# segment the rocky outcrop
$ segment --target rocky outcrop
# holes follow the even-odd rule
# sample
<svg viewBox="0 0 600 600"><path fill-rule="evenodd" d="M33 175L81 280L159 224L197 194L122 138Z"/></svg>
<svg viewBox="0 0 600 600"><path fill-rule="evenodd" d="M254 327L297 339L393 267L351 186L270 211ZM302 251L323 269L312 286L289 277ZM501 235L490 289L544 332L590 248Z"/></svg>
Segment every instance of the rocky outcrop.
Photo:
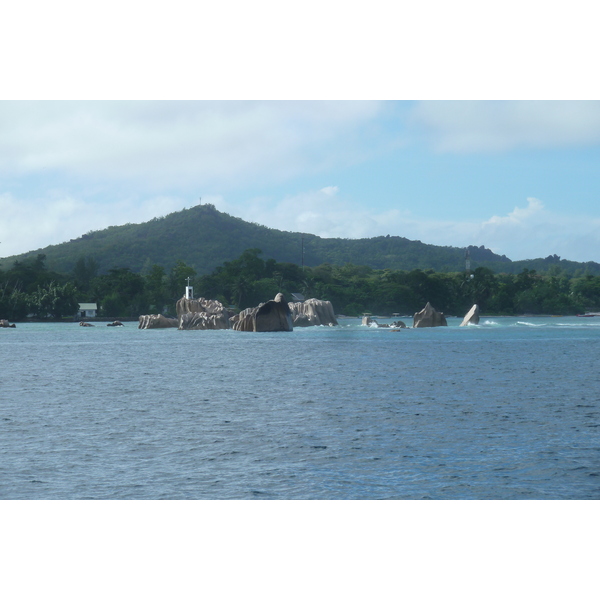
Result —
<svg viewBox="0 0 600 600"><path fill-rule="evenodd" d="M473 306L464 318L460 326L466 326L470 324L478 324L480 319L479 308L477 304L474 304Z"/></svg>
<svg viewBox="0 0 600 600"><path fill-rule="evenodd" d="M201 298L193 299L182 297L176 303L177 318L169 318L162 315L143 315L139 317L139 329L165 328L178 328L182 330L226 329L230 327L230 312L218 301Z"/></svg>
<svg viewBox="0 0 600 600"><path fill-rule="evenodd" d="M375 320L368 316L363 316L362 318L361 325L366 326L377 326L377 322Z"/></svg>
<svg viewBox="0 0 600 600"><path fill-rule="evenodd" d="M230 328L229 316L228 312L213 313L201 312L189 312L181 315L178 328L181 330L207 330L226 329Z"/></svg>
<svg viewBox="0 0 600 600"><path fill-rule="evenodd" d="M331 302L312 298L302 302L290 303L288 304L292 317L293 327L317 326L321 325L334 326L338 324Z"/></svg>
<svg viewBox="0 0 600 600"><path fill-rule="evenodd" d="M413 322L413 327L416 328L447 326L447 322L444 313L436 311L429 302L428 302L422 310L414 315Z"/></svg>
<svg viewBox="0 0 600 600"><path fill-rule="evenodd" d="M187 313L203 313L209 314L229 313L222 303L216 300L205 299L201 297L196 299L190 299L183 297L177 301L176 308L178 318Z"/></svg>
<svg viewBox="0 0 600 600"><path fill-rule="evenodd" d="M10 324L8 320L2 319L0 319L0 328L14 328L17 326L14 324Z"/></svg>
<svg viewBox="0 0 600 600"><path fill-rule="evenodd" d="M265 332L282 331L293 331L293 325L292 315L288 304L285 300L284 295L280 293L273 299L256 307L245 309L230 319L233 329L239 331Z"/></svg>
<svg viewBox="0 0 600 600"><path fill-rule="evenodd" d="M122 322L117 320L110 323L108 323L107 326L110 327L122 327L124 326Z"/></svg>
<svg viewBox="0 0 600 600"><path fill-rule="evenodd" d="M178 327L179 323L179 319L171 318L166 317L161 314L154 315L140 315L139 320L138 328L141 329L168 328Z"/></svg>
<svg viewBox="0 0 600 600"><path fill-rule="evenodd" d="M79 326L86 327L94 327L94 325L88 322L82 321L79 324Z"/></svg>
<svg viewBox="0 0 600 600"><path fill-rule="evenodd" d="M191 330L224 329L230 328L230 313L221 302L204 298L190 299L184 297L177 301L176 307L179 320L178 326L180 330Z"/></svg>

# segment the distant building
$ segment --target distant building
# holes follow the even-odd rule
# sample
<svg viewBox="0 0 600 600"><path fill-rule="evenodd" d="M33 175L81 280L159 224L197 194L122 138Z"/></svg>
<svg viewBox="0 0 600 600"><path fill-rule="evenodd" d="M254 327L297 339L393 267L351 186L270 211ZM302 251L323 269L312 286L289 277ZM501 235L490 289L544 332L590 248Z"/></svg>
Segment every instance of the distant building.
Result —
<svg viewBox="0 0 600 600"><path fill-rule="evenodd" d="M93 318L97 316L97 303L79 303L78 318Z"/></svg>

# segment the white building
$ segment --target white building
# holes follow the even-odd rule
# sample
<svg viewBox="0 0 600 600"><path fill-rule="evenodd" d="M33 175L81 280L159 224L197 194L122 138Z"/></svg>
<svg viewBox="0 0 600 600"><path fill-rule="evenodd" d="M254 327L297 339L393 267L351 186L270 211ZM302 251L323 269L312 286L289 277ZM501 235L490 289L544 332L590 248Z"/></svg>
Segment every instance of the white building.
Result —
<svg viewBox="0 0 600 600"><path fill-rule="evenodd" d="M78 318L92 318L96 317L97 311L97 303L79 303Z"/></svg>

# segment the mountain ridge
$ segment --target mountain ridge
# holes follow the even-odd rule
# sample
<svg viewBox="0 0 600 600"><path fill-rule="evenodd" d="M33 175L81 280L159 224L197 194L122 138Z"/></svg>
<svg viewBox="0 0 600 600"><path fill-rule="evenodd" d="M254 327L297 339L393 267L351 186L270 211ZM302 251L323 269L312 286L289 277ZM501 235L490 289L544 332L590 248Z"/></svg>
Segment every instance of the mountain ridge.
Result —
<svg viewBox="0 0 600 600"><path fill-rule="evenodd" d="M138 224L126 224L89 232L76 239L1 259L0 267L6 268L15 263L45 253L47 267L54 271L65 273L71 272L79 258L94 258L101 273L116 267L128 267L134 272L146 272L154 263L169 269L181 260L194 268L199 275L208 274L225 262L233 260L248 248L260 248L264 259L314 266L326 263L341 265L349 263L369 266L376 269L411 270L416 269L452 272L465 270L465 248L435 245L392 235L356 239L336 238L322 238L313 234L282 231L246 221L219 211L210 203L185 209ZM591 261L586 263L562 260L556 255L541 259L512 261L504 255L498 255L483 246L469 246L471 270L483 265L495 272L518 272L525 268L543 271L556 265L571 275L578 270L585 274L600 274L600 264Z"/></svg>

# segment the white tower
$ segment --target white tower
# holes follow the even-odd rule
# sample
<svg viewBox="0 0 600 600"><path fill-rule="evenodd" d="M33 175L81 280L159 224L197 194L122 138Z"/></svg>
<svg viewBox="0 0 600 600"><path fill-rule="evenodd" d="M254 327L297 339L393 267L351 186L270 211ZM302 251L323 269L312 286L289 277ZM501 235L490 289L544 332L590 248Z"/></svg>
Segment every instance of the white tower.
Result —
<svg viewBox="0 0 600 600"><path fill-rule="evenodd" d="M193 300L193 288L190 284L190 277L188 277L187 280L187 285L185 289L185 298L189 300Z"/></svg>

